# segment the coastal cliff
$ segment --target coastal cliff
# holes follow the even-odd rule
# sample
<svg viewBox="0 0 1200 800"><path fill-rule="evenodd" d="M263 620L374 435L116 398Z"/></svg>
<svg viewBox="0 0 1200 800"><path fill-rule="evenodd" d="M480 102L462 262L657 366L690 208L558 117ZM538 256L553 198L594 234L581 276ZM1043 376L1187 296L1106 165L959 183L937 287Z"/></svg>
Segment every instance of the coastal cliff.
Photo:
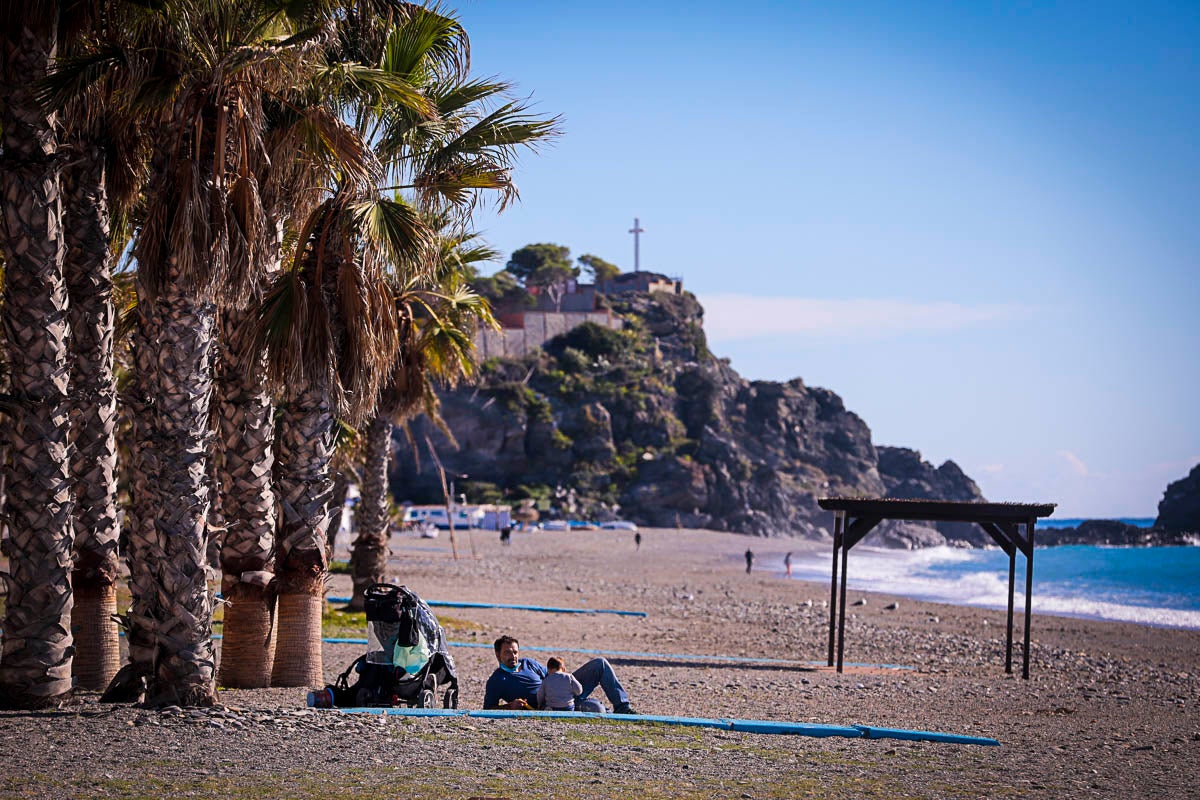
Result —
<svg viewBox="0 0 1200 800"><path fill-rule="evenodd" d="M1200 534L1200 464L1197 464L1187 476L1168 485L1158 507L1158 515L1154 528L1169 532L1185 534Z"/></svg>
<svg viewBox="0 0 1200 800"><path fill-rule="evenodd" d="M986 500L976 483L952 460L935 467L914 449L874 445L868 425L828 389L807 386L800 378L785 382L749 381L708 350L703 328L703 309L691 293L633 292L607 297L607 303L622 322L621 330L585 323L518 357L488 359L474 385L439 392L442 416L454 440L423 416L412 421L406 434L398 433L390 481L395 497L440 503L443 488L430 447L470 501L535 505L551 515L602 520L623 517L648 526L704 528L767 536L829 537L832 517L815 504L819 496L887 496L903 499ZM1167 488L1153 529L1110 520L1089 520L1074 528L1038 531L1039 545L1077 544L1151 546L1195 543L1200 526L1200 465ZM871 535L871 544L907 548L941 545L989 546L993 543L977 525L961 523L884 522Z"/></svg>
<svg viewBox="0 0 1200 800"><path fill-rule="evenodd" d="M875 447L868 425L828 389L808 386L799 378L784 383L747 380L708 351L703 330L703 308L689 292L617 294L607 301L625 323L621 331L585 324L520 357L485 361L476 385L441 392L442 414L454 443L425 417L413 421L406 436L399 436L391 481L397 496L434 500L441 495L440 480L428 449L432 446L449 475L468 475L457 484L475 501L533 502L567 516L604 519L619 516L652 526L705 528L768 536L828 537L831 516L816 506L819 495L860 495L983 500L977 485L952 462L933 468L914 450ZM893 523L879 531L880 543L906 547L945 543L983 544L982 534L968 526L928 527Z"/></svg>

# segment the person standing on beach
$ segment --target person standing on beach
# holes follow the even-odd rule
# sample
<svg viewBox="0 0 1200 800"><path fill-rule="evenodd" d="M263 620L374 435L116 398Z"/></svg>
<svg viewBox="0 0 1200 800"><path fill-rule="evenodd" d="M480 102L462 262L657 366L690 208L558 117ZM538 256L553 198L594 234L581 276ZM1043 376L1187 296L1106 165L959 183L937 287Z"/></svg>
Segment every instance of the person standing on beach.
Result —
<svg viewBox="0 0 1200 800"><path fill-rule="evenodd" d="M635 533L634 539L635 543L635 549L640 550L640 546L642 539L640 531Z"/></svg>
<svg viewBox="0 0 1200 800"><path fill-rule="evenodd" d="M754 553L749 548L745 551L746 571L747 574L751 574L754 557Z"/></svg>
<svg viewBox="0 0 1200 800"><path fill-rule="evenodd" d="M534 659L519 657L519 641L514 637L505 635L495 640L494 645L498 666L486 682L483 709L531 710L538 708L538 692L548 673L546 667ZM601 688L614 708L614 713L633 715L637 713L630 705L629 697L606 658L594 658L573 672L573 676L580 683L581 691L574 699L576 710L597 713L604 713L604 705L589 696L597 687Z"/></svg>
<svg viewBox="0 0 1200 800"><path fill-rule="evenodd" d="M792 553L790 550L785 556L784 561L787 578L792 578Z"/></svg>

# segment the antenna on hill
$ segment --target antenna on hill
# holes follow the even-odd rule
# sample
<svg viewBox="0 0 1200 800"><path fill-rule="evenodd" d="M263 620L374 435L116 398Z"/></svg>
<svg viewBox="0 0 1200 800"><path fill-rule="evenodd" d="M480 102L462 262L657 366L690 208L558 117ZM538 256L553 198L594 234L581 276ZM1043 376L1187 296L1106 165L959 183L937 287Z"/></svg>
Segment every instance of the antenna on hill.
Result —
<svg viewBox="0 0 1200 800"><path fill-rule="evenodd" d="M640 272L639 247L640 234L644 232L644 229L640 227L639 219L635 217L634 227L627 232L634 234L635 254L635 273Z"/></svg>

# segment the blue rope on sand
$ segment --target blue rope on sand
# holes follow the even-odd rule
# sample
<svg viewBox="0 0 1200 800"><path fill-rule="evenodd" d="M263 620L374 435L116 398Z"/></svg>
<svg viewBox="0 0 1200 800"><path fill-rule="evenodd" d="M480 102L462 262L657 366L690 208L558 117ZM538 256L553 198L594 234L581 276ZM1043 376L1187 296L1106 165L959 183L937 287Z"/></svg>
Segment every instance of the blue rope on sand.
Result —
<svg viewBox="0 0 1200 800"><path fill-rule="evenodd" d="M827 662L717 655L705 655L654 653L644 652L561 648L526 646L521 650L557 653L571 653L609 657L691 661L723 661L733 663L824 666ZM874 664L854 662L846 662L846 666L890 669L899 670L914 670L912 666L889 664ZM349 638L327 637L322 639L323 643L365 645L369 642L366 638ZM493 649L493 644L469 642L446 642L452 647ZM223 638L222 634L215 634L211 637L215 640ZM125 636L123 631L118 635Z"/></svg>
<svg viewBox="0 0 1200 800"><path fill-rule="evenodd" d="M617 722L651 723L765 734L877 739L893 739L987 746L1001 746L997 739L938 732L875 727L858 725L846 726L787 722L768 720L750 720L719 718L697 718L674 716L601 714L549 711L484 710L398 708L337 708L336 711L347 714L367 714L408 717L458 717L504 719L553 719L577 721L597 718Z"/></svg>
<svg viewBox="0 0 1200 800"><path fill-rule="evenodd" d="M528 651L558 653L571 653L609 657L691 661L721 661L734 663L824 666L824 661L804 661L800 660L716 655L679 654L552 647L523 646L521 651ZM911 666L888 664L849 663L845 666L871 667L901 670L913 670ZM334 644L367 644L367 638L324 638L324 642ZM452 647L493 649L493 644L473 642L451 642L446 643Z"/></svg>
<svg viewBox="0 0 1200 800"><path fill-rule="evenodd" d="M426 600L427 605L434 607L465 608L489 608L515 610L522 610L565 614L569 613L586 614L610 614L637 617L648 617L647 612L606 609L551 607L531 605L487 603L475 602ZM327 602L338 603L349 603L351 598L345 597L327 597Z"/></svg>

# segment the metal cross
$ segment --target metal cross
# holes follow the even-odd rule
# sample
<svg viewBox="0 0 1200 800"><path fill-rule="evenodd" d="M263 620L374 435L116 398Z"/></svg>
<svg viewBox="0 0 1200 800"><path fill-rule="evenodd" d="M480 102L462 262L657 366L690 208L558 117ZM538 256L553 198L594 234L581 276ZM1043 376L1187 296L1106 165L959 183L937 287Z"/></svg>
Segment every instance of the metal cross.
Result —
<svg viewBox="0 0 1200 800"><path fill-rule="evenodd" d="M639 245L640 233L644 232L639 223L639 219L635 217L634 227L627 232L634 234L635 244L635 273L640 271L639 254Z"/></svg>

